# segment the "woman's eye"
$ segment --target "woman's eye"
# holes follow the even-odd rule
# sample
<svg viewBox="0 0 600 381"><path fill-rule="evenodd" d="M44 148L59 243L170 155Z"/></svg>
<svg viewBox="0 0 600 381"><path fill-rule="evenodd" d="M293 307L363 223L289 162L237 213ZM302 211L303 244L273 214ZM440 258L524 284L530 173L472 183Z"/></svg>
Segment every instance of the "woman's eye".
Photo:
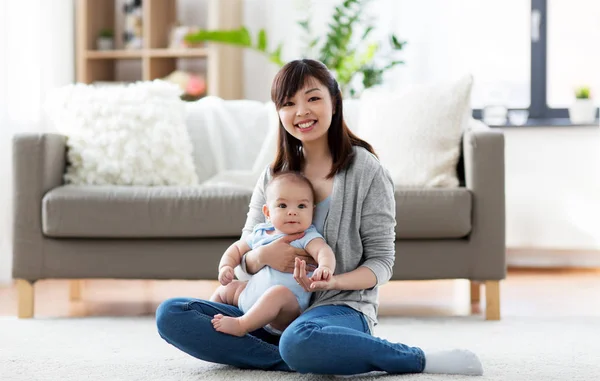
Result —
<svg viewBox="0 0 600 381"><path fill-rule="evenodd" d="M280 208L286 208L286 204L282 203L277 206Z"/></svg>
<svg viewBox="0 0 600 381"><path fill-rule="evenodd" d="M285 102L282 106L283 107L288 107L293 105L293 103L288 101L289 102Z"/></svg>
<svg viewBox="0 0 600 381"><path fill-rule="evenodd" d="M308 100L311 101L316 101L321 99L318 97L312 97Z"/></svg>

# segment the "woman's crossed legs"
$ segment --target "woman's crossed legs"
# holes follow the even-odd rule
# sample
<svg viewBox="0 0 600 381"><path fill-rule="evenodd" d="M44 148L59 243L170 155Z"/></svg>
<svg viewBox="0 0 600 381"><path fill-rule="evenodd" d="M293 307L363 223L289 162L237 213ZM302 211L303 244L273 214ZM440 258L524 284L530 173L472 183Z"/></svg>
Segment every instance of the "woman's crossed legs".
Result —
<svg viewBox="0 0 600 381"><path fill-rule="evenodd" d="M335 374L356 374L374 371L384 371L390 373L415 373L422 372L425 364L425 358L421 349L387 341L368 334L368 326L362 314L348 307L342 306L321 306L307 311L294 321L284 332L278 347L277 343L278 337L270 334L262 328L242 337L238 337L218 332L214 329L211 321L215 315L220 314L227 316L240 317L243 313L236 307L197 299L178 298L165 301L158 307L156 317L159 334L168 342L183 351L202 360L245 368L289 371L293 370L304 373Z"/></svg>

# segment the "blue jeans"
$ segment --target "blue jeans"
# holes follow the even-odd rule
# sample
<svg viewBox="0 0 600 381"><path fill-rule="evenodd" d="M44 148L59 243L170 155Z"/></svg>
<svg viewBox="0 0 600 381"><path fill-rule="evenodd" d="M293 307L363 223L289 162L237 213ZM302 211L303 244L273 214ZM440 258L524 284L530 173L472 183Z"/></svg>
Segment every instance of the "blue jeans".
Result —
<svg viewBox="0 0 600 381"><path fill-rule="evenodd" d="M262 328L242 337L238 337L216 332L211 323L212 317L219 313L229 316L243 316L242 312L234 306L197 299L187 298L175 298L164 301L158 308L156 314L157 328L161 337L179 349L201 360L217 363L232 365L240 368L287 371L295 371L303 373L346 375L380 371L397 374L402 373L421 373L426 363L422 349L398 343L392 343L371 335L364 315L346 306L320 306L305 312L288 327L280 338L269 333Z"/></svg>

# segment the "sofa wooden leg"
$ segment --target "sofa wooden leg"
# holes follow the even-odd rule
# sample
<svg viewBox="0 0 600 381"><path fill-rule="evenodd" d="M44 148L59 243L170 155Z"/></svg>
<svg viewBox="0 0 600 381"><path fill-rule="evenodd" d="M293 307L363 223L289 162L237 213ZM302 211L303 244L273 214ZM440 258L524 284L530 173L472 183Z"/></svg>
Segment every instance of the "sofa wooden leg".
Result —
<svg viewBox="0 0 600 381"><path fill-rule="evenodd" d="M500 320L500 281L485 281L486 303L486 320Z"/></svg>
<svg viewBox="0 0 600 381"><path fill-rule="evenodd" d="M477 281L472 281L471 279L470 284L470 296L471 304L479 304L480 302L480 295L481 283Z"/></svg>
<svg viewBox="0 0 600 381"><path fill-rule="evenodd" d="M18 305L18 318L32 318L34 313L34 284L26 280L22 279L17 279Z"/></svg>
<svg viewBox="0 0 600 381"><path fill-rule="evenodd" d="M73 301L80 301L81 299L82 285L82 280L70 280L70 285L69 283L70 289L70 300Z"/></svg>

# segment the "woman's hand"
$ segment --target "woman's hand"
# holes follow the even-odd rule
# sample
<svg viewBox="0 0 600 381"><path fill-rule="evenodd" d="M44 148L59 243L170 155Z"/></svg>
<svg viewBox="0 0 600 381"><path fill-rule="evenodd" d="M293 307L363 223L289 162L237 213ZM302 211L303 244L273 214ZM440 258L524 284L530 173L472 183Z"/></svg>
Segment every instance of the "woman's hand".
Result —
<svg viewBox="0 0 600 381"><path fill-rule="evenodd" d="M281 272L294 273L296 258L301 258L308 263L309 268L317 266L314 260L305 250L296 248L290 245L290 242L303 237L305 233L299 233L297 234L284 236L261 248L260 261L262 265L267 265L276 270Z"/></svg>
<svg viewBox="0 0 600 381"><path fill-rule="evenodd" d="M305 261L297 258L295 260L295 265L293 274L294 278L303 289L308 292L337 289L337 279L335 275L330 276L329 280L325 280L317 281L312 279L307 276L306 263Z"/></svg>

